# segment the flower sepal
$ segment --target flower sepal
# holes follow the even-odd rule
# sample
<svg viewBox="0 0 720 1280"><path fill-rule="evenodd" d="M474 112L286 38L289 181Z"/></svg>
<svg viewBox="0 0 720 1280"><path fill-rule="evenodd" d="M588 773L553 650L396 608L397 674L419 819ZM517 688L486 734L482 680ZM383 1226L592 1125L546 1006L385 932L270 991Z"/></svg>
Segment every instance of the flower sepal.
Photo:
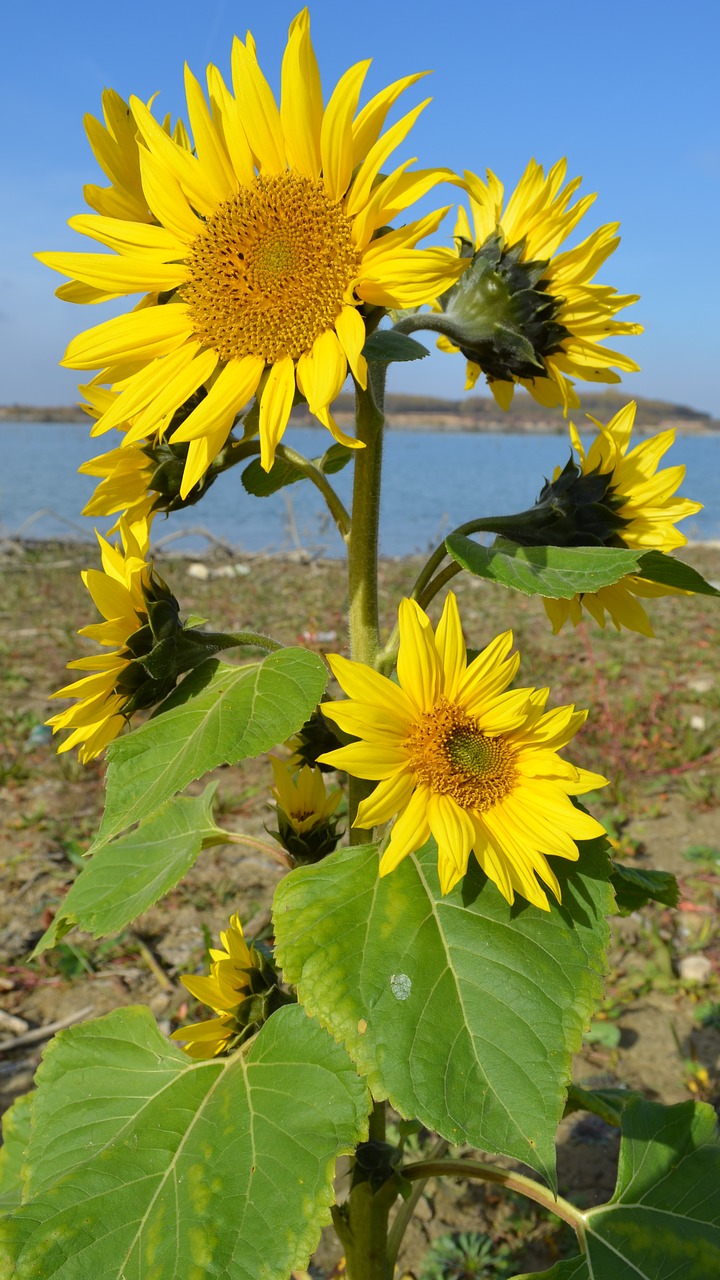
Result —
<svg viewBox="0 0 720 1280"><path fill-rule="evenodd" d="M481 366L490 380L509 381L520 378L546 377L544 357L558 350L568 331L556 318L561 302L539 284L549 260L522 261L524 240L506 250L502 234L495 230L472 256L471 264L457 282L439 300L442 311L415 317L412 328L426 327L440 333L462 352L465 358ZM470 256L470 242L461 242L460 257Z"/></svg>
<svg viewBox="0 0 720 1280"><path fill-rule="evenodd" d="M312 827L301 833L297 830L292 817L286 813L278 806L277 811L278 831L267 830L291 856L297 865L306 865L316 863L334 851L343 832L338 829L338 818L333 815L328 818L321 819Z"/></svg>

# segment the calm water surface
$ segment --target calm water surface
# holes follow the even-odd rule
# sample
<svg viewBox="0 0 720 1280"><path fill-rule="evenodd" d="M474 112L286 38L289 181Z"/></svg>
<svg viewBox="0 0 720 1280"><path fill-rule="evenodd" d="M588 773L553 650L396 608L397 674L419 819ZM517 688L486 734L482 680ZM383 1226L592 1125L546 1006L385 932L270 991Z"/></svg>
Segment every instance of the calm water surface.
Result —
<svg viewBox="0 0 720 1280"><path fill-rule="evenodd" d="M569 447L564 436L542 436L391 431L387 433L381 520L381 552L392 557L424 550L457 525L480 515L503 515L532 505L545 477L568 458ZM0 469L0 530L34 538L69 537L92 539L93 522L79 514L93 492L95 479L77 474L77 466L102 449L102 441L91 441L85 424L1 423L2 465ZM314 552L340 556L343 546L315 488L304 481L266 499L251 498L240 485L241 466L218 478L210 496L194 507L154 522L155 540L181 532L174 546L183 551L203 550L208 541L197 531L200 526L242 551L283 550L300 544ZM688 467L681 493L705 504L704 510L681 526L690 540L720 539L720 435L716 436L679 436L670 454L671 463ZM319 455L331 441L327 431L310 428L291 428L285 441L308 456ZM351 498L352 464L331 480L347 505ZM94 522L103 532L112 520Z"/></svg>

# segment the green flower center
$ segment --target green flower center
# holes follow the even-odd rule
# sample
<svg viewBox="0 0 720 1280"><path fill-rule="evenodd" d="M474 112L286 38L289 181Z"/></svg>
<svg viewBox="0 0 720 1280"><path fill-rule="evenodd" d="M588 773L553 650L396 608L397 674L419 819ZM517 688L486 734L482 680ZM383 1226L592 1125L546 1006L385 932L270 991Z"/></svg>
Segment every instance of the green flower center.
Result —
<svg viewBox="0 0 720 1280"><path fill-rule="evenodd" d="M451 796L461 808L482 812L498 802L513 789L517 775L513 745L505 737L490 737L482 732L476 720L468 715L463 708L443 697L430 712L426 713L413 725L405 745L408 752L410 767L420 781L424 783L436 794Z"/></svg>

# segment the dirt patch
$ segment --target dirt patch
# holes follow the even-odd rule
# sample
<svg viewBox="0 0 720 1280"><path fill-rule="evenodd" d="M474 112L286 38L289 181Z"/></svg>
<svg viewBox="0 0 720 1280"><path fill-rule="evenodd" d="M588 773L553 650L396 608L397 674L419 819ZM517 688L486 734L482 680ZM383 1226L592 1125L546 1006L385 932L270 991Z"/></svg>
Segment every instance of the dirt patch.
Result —
<svg viewBox="0 0 720 1280"><path fill-rule="evenodd" d="M463 576L455 580L469 646L478 647L512 624L522 656L521 682L550 685L552 703L571 701L590 709L589 722L573 744L573 760L607 775L611 785L590 800L591 807L609 825L618 857L636 866L672 870L681 879L681 905L677 912L654 906L615 922L605 1001L598 1015L600 1038L588 1043L576 1062L576 1077L586 1085L622 1084L669 1103L690 1097L718 1098L720 938L716 918L720 890L720 775L718 770L717 726L720 718L720 677L716 665L720 618L715 601L700 598L651 602L657 640L602 631L593 626L553 638L539 603ZM232 912L239 911L250 932L262 932L281 869L253 851L231 846L206 851L173 892L118 937L98 941L73 931L58 948L33 962L27 958L81 866L82 853L94 835L104 799L101 765L80 767L71 755L58 756L42 724L53 709L48 693L66 682L65 661L91 648L76 637L77 628L92 619L78 569L91 562L87 548L38 545L2 564L2 711L0 716L0 1009L32 1030L91 1009L93 1017L124 1003L147 1002L167 1032L187 1010L187 997L177 978L201 964L208 937L216 938ZM344 650L345 585L342 565L334 561L243 559L241 572L226 573L231 560L204 562L208 576L194 576L188 561L165 559L159 567L181 600L184 611L210 618L214 628L268 631L281 641L318 649ZM471 1182L428 1183L407 1238L402 1263L409 1272L417 1271L429 1240L452 1231L485 1231L512 1246L515 1269L538 1268L553 1264L568 1242L556 1223L516 1200ZM601 1203L613 1191L617 1155L617 1133L592 1116L574 1114L562 1123L558 1153L562 1194L583 1204ZM267 797L272 775L266 757L216 772L220 823L235 831L263 834L273 824ZM0 1027L0 1038L20 1035L18 1047L0 1054L0 1105L30 1087L42 1044L23 1045L22 1034ZM420 561L387 561L381 566L384 624L389 633L398 597L411 587ZM720 578L720 552L697 547L687 557L709 578ZM337 1261L337 1243L328 1235L316 1259L318 1276ZM703 960L701 981L683 976L683 961L694 956Z"/></svg>

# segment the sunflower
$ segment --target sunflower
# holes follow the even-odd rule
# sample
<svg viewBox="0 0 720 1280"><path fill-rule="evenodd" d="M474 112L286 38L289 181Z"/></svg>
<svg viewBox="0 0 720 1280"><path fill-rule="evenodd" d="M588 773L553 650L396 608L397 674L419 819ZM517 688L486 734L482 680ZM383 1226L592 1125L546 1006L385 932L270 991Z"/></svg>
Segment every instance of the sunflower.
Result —
<svg viewBox="0 0 720 1280"><path fill-rule="evenodd" d="M398 685L364 665L330 654L327 661L350 700L322 704L323 713L361 740L324 755L321 760L360 778L380 781L373 793L359 805L354 825L367 829L397 816L379 866L383 876L433 836L438 845L438 869L442 893L447 894L466 872L470 851L510 904L516 891L542 909L550 909L540 879L560 899L560 887L545 855L578 859L577 843L604 833L598 821L574 806L570 798L605 784L605 779L562 760L557 753L574 735L588 714L568 706L545 712L548 690L521 689L506 691L519 666L519 655L510 656L512 632L502 634L468 664L456 599L450 592L435 634L427 616L412 599L402 600L399 613L400 643L397 667Z"/></svg>
<svg viewBox="0 0 720 1280"><path fill-rule="evenodd" d="M194 997L214 1010L219 1017L179 1029L172 1033L171 1039L185 1041L184 1050L191 1058L208 1059L234 1048L255 1031L276 1005L287 1001L277 989L275 971L255 948L250 948L245 941L239 915L231 917L229 928L220 934L221 948L210 948L211 967L209 976L182 975L181 982Z"/></svg>
<svg viewBox="0 0 720 1280"><path fill-rule="evenodd" d="M675 496L687 469L679 465L658 471L659 462L674 442L675 432L671 429L645 440L628 452L637 406L632 401L619 411L606 426L593 418L589 418L599 430L587 453L574 424L570 424L570 440L577 453L582 476L605 477L607 485L603 502L619 521L612 543L643 551L655 550L668 553L687 543L687 538L674 526L676 522L700 511L703 504ZM630 574L617 583L593 593L578 595L569 600L544 599L543 603L556 634L568 620L577 625L585 608L603 629L607 614L618 630L622 627L650 636L654 635L650 621L639 599L681 593L676 589ZM560 468L556 468L553 481L560 475Z"/></svg>
<svg viewBox="0 0 720 1280"><path fill-rule="evenodd" d="M186 496L224 444L236 415L257 394L262 467L269 469L298 391L314 414L343 444L358 445L339 430L329 411L350 370L360 387L366 387L365 326L360 307L409 308L431 300L454 282L468 265L444 248L416 250L417 243L437 229L446 208L390 231L386 224L450 174L444 169L409 171L410 160L386 172L386 160L408 134L426 101L382 133L389 108L420 75L407 76L377 94L355 114L369 62L357 63L342 76L325 107L305 9L292 22L283 61L280 107L259 67L251 35L232 46L232 94L214 65L207 72L210 107L196 78L186 69L187 112L194 137L194 153L172 139L138 98L130 103L138 133L142 193L155 222L106 216L73 218L70 225L114 251L110 254L44 253L37 257L65 275L112 296L146 294L136 309L83 333L71 342L62 363L78 369L103 369L102 381L122 385L116 401L95 425L97 433L134 418L125 445L151 433L201 388L208 392L170 438L190 443L180 496Z"/></svg>
<svg viewBox="0 0 720 1280"><path fill-rule="evenodd" d="M79 745L79 760L84 763L98 756L122 730L133 710L159 700L169 689L167 682L149 679L136 665L137 651L143 648L148 627L148 604L157 598L159 589L176 605L160 580L155 578L146 560L149 538L148 522L138 521L131 526L124 517L120 522L122 549L114 547L98 533L103 569L82 571L82 579L105 621L84 627L78 633L108 647L115 646L111 651L70 661L67 668L90 673L52 694L52 698L79 699L77 703L49 719L54 732L71 727L73 731L57 750L61 753Z"/></svg>
<svg viewBox="0 0 720 1280"><path fill-rule="evenodd" d="M451 324L437 343L444 351L463 351L467 358L466 390L472 389L483 372L498 405L506 411L512 400L516 383L524 386L542 406L578 407L579 402L571 378L589 382L618 383L620 379L610 366L626 372L640 367L625 355L600 345L610 335L642 333L641 325L615 320L616 313L637 299L637 295L620 295L613 287L590 283L619 242L617 222L600 227L575 248L558 253L559 248L577 226L596 197L590 194L571 204L581 178L565 183L567 163L563 158L545 176L542 167L532 159L503 210L504 187L489 169L486 183L469 171L464 172L474 226L461 206L456 227L456 247L460 256L473 260L473 269L442 304L448 318L455 317L459 326L478 304L483 325L474 342L453 337ZM489 316L498 321L497 325L484 323Z"/></svg>

